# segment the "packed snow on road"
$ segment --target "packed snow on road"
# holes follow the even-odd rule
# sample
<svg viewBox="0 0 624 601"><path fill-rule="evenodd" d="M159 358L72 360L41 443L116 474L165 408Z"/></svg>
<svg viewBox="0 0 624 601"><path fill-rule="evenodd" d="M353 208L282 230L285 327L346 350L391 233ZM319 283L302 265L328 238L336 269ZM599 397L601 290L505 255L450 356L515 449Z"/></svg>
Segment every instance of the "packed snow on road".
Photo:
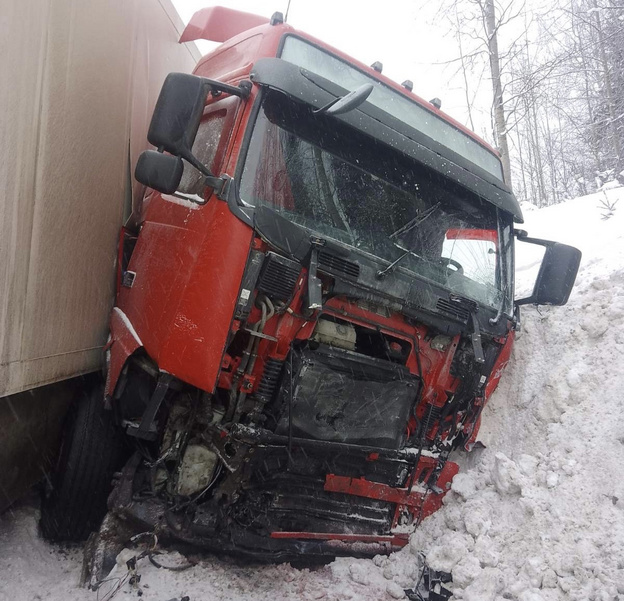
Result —
<svg viewBox="0 0 624 601"><path fill-rule="evenodd" d="M533 237L541 236L574 245L584 252L576 285L567 307L522 308L521 328L511 363L484 413L480 438L485 446L459 458L462 467L441 510L424 521L403 551L371 560L340 559L317 569L296 569L288 565L249 565L210 556L183 556L172 550L156 556L156 566L146 557L137 561L135 570L129 571L127 562L142 550L125 549L103 587L96 593L79 588L82 548L46 544L38 535L36 502L32 499L17 504L0 517L0 601L42 599L54 601L126 599L135 598L158 601L176 599L281 601L290 599L371 600L407 598L404 590L416 588L424 560L434 569L452 573L453 598L468 601L530 601L587 600L606 601L624 599L624 435L620 417L624 411L624 199L610 217L600 205L605 198L611 203L624 198L624 188L614 188L541 210L525 206L526 228ZM532 254L518 255L518 288L526 288L537 264Z"/></svg>

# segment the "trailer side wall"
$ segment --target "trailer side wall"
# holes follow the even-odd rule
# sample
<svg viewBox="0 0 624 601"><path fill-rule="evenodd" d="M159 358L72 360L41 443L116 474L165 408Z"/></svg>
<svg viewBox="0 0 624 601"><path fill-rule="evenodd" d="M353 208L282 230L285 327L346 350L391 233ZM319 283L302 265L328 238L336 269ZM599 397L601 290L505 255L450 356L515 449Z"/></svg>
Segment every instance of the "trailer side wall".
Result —
<svg viewBox="0 0 624 601"><path fill-rule="evenodd" d="M178 44L183 25L169 0L2 0L0 8L0 264L0 510L44 474L58 444L64 414L81 380L77 376L100 369L110 310L113 304L117 243L121 224L140 203L142 189L131 177L138 154L147 146L146 134L153 107L165 76L172 71L191 72L200 56L194 44Z"/></svg>
<svg viewBox="0 0 624 601"><path fill-rule="evenodd" d="M0 22L0 187L0 398L99 368L114 291L114 270L118 235L124 214L128 215L132 195L136 206L141 190L130 178L137 156L146 145L146 131L156 97L168 71L191 71L199 55L194 47L177 43L183 26L168 0L10 0L2 3Z"/></svg>

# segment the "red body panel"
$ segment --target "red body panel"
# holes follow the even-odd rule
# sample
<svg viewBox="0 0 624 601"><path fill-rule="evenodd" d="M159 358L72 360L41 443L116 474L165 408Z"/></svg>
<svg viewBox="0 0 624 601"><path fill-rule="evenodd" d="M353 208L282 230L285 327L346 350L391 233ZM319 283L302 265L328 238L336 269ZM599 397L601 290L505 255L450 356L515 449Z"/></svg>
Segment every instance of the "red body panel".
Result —
<svg viewBox="0 0 624 601"><path fill-rule="evenodd" d="M503 373L509 362L515 338L515 333L512 329L509 333L504 343L504 345L494 365L489 379L485 389L485 399L488 400L497 387Z"/></svg>
<svg viewBox="0 0 624 601"><path fill-rule="evenodd" d="M147 352L157 363L160 369L202 389L212 391L215 384L249 248L252 231L231 213L226 204L213 196L207 204L199 209L189 209L158 197L153 200L129 266L137 275L132 289L121 289L118 304L125 312L139 334Z"/></svg>
<svg viewBox="0 0 624 601"><path fill-rule="evenodd" d="M454 476L458 473L459 466L452 462L447 462L439 476L437 482L440 492L436 493L428 493L411 490L411 487L403 488L397 488L364 479L339 476L332 474L327 475L324 487L326 491L342 493L396 503L400 507L404 507L418 511L417 519L421 520L438 510ZM419 464L419 472L434 470L438 461L427 457L421 457Z"/></svg>
<svg viewBox="0 0 624 601"><path fill-rule="evenodd" d="M485 393L482 401L483 407L487 402L491 395L496 389L500 381L502 375L509 362L515 338L515 333L512 329L508 335L492 369L492 371L485 388ZM481 423L481 415L479 415L470 432L470 436L465 445L466 450L471 450L477 439Z"/></svg>
<svg viewBox="0 0 624 601"><path fill-rule="evenodd" d="M140 339L133 328L125 314L116 306L112 312L110 322L110 339L106 347L107 353L110 353L107 369L107 376L105 386L105 396L110 398L128 356L135 352L142 344Z"/></svg>

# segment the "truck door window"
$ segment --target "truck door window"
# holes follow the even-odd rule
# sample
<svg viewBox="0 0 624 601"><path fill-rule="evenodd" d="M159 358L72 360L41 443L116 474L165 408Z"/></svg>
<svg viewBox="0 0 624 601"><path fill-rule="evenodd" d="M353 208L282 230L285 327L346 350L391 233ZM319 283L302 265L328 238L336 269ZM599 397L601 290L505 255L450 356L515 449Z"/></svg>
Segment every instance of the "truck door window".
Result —
<svg viewBox="0 0 624 601"><path fill-rule="evenodd" d="M208 105L205 111L192 149L193 153L213 174L217 175L223 161L224 155L230 136L239 99L234 97L229 97ZM183 175L177 191L186 194L193 194L202 196L204 188L203 181L204 177L198 170L185 161Z"/></svg>

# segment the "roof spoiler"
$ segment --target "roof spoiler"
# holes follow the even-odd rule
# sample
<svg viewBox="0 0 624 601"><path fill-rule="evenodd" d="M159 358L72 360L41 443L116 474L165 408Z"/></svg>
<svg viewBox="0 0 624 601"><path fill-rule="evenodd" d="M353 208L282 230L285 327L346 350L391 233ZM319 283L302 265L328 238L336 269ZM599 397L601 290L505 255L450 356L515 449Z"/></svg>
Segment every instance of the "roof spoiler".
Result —
<svg viewBox="0 0 624 601"><path fill-rule="evenodd" d="M189 42L201 39L216 42L223 42L249 29L269 23L269 19L256 15L219 6L201 9L195 13L184 30L180 39L180 43Z"/></svg>
<svg viewBox="0 0 624 601"><path fill-rule="evenodd" d="M471 162L468 158L448 148L411 126L372 104L365 102L358 109L335 117L349 126L404 154L444 177L455 182L514 217L517 223L523 222L521 209L511 189L497 177ZM277 90L296 101L305 103L316 109L322 108L331 101L345 95L349 92L340 85L283 59L270 57L256 60L249 76L253 83Z"/></svg>

